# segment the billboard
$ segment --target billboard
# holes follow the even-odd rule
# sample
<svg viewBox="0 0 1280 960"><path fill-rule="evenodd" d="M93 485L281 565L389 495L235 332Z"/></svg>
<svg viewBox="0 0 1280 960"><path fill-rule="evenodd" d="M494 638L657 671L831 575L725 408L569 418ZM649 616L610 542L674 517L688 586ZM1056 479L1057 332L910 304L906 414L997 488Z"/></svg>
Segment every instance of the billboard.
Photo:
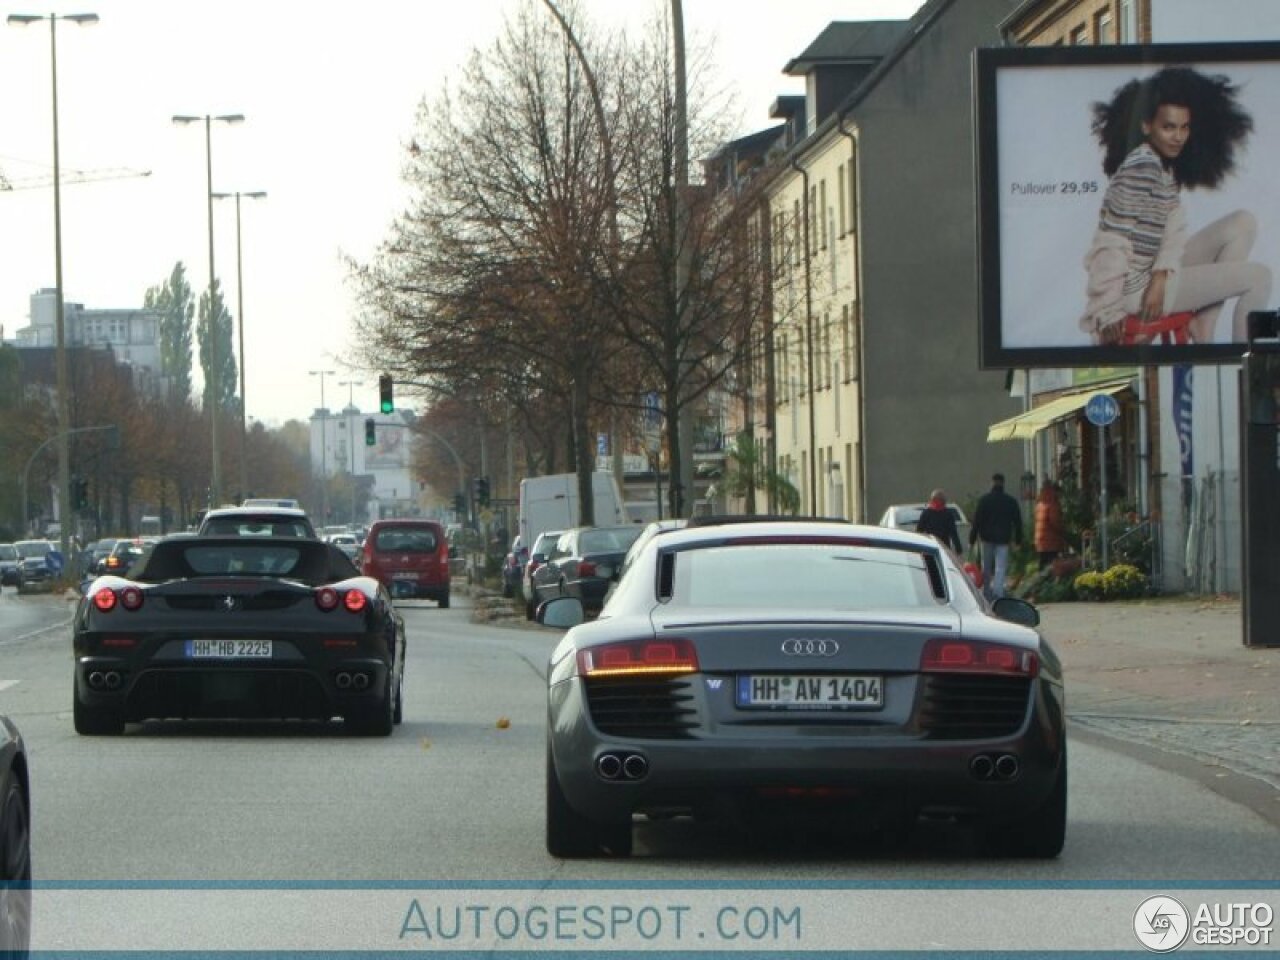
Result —
<svg viewBox="0 0 1280 960"><path fill-rule="evenodd" d="M1280 144L1280 42L979 49L975 54L981 346L981 367L1081 367L1238 361L1247 344L1245 316L1252 309L1275 309L1280 285L1280 184L1272 171Z"/></svg>

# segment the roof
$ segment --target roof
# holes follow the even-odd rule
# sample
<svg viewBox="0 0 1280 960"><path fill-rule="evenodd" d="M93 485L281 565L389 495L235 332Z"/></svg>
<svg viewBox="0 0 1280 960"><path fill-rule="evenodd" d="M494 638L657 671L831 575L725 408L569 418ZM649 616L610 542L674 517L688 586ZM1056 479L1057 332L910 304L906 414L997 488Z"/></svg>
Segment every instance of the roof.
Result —
<svg viewBox="0 0 1280 960"><path fill-rule="evenodd" d="M877 20L873 21L835 21L829 24L801 55L788 62L783 71L786 75L803 76L815 67L825 65L843 65L860 62L871 63L880 60L897 46L910 24L910 20Z"/></svg>

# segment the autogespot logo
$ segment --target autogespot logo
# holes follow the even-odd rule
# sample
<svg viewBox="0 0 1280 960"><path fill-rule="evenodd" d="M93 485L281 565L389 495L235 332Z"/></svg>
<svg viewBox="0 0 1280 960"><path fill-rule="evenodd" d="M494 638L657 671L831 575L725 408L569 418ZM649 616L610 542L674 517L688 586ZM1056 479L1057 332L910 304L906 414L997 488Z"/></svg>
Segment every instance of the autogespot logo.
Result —
<svg viewBox="0 0 1280 960"><path fill-rule="evenodd" d="M1187 940L1190 924L1190 917L1185 907L1177 900L1169 896L1157 895L1144 900L1136 910L1133 921L1134 933L1141 944L1149 950L1160 953L1170 952L1177 949Z"/></svg>

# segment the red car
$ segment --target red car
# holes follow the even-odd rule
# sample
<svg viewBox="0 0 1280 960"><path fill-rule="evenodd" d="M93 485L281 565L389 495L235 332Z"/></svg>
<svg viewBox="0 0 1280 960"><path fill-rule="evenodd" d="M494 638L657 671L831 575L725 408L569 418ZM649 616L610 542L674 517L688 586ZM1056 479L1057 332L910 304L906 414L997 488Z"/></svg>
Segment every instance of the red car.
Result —
<svg viewBox="0 0 1280 960"><path fill-rule="evenodd" d="M374 521L360 551L361 574L380 580L394 599L434 599L442 609L450 606L450 563L451 550L443 525L433 521L413 519L389 519Z"/></svg>

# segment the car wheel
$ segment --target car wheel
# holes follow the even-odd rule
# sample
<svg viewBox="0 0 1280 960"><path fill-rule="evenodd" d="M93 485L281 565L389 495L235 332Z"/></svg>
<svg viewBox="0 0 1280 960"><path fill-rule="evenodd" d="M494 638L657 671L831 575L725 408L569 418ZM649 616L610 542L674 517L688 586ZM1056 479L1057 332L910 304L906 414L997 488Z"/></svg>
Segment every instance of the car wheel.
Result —
<svg viewBox="0 0 1280 960"><path fill-rule="evenodd" d="M125 726L122 711L117 707L92 707L82 701L77 690L73 690L73 724L77 734L89 736L112 736L122 734Z"/></svg>
<svg viewBox="0 0 1280 960"><path fill-rule="evenodd" d="M563 859L588 858L607 854L619 857L631 856L633 843L631 823L602 823L583 816L571 807L561 787L550 748L548 745L546 764L546 794L545 839L547 851L552 856Z"/></svg>
<svg viewBox="0 0 1280 960"><path fill-rule="evenodd" d="M29 884L31 880L30 823L26 801L20 784L15 773L8 784L0 811L0 864L4 870L0 880L13 884Z"/></svg>
<svg viewBox="0 0 1280 960"><path fill-rule="evenodd" d="M446 593L439 598L438 604L439 608L446 609L450 607L450 595Z"/></svg>
<svg viewBox="0 0 1280 960"><path fill-rule="evenodd" d="M364 736L388 736L393 732L395 709L391 672L389 669L382 696L373 704L353 709L352 713L344 717L347 730L354 734Z"/></svg>
<svg viewBox="0 0 1280 960"><path fill-rule="evenodd" d="M403 719L403 677L402 674L396 684L395 699L393 715L393 723L397 725L401 724Z"/></svg>
<svg viewBox="0 0 1280 960"><path fill-rule="evenodd" d="M1059 772L1049 795L1039 807L1011 821L989 823L986 828L986 836L990 849L998 855L1023 858L1051 859L1059 856L1064 846L1067 811L1067 760L1064 746Z"/></svg>
<svg viewBox="0 0 1280 960"><path fill-rule="evenodd" d="M536 604L532 590L530 590L531 596L525 600L525 615L527 620L532 621L536 619Z"/></svg>

